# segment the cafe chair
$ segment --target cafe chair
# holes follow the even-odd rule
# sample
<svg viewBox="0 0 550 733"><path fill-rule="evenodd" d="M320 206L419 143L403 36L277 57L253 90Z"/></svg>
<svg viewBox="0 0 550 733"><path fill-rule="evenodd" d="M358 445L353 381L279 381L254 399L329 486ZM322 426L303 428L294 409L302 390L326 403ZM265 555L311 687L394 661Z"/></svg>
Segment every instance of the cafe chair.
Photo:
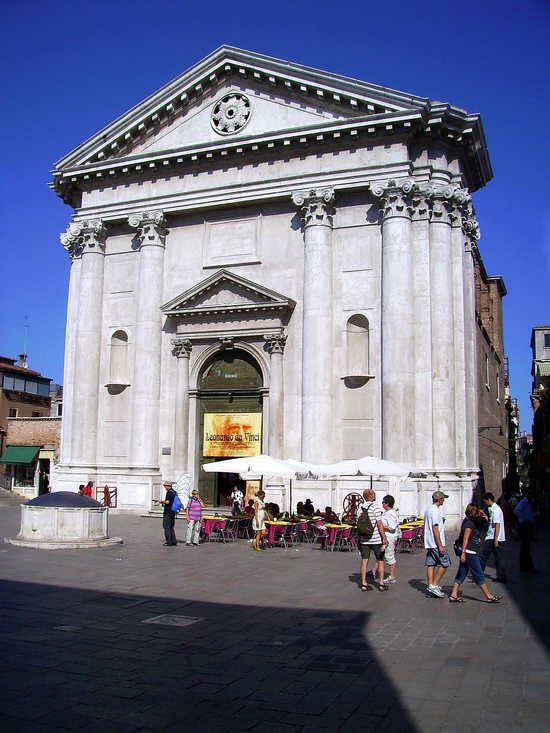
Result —
<svg viewBox="0 0 550 733"><path fill-rule="evenodd" d="M234 519L226 521L225 526L220 528L220 536L222 542L235 542L237 539L239 524L238 520Z"/></svg>

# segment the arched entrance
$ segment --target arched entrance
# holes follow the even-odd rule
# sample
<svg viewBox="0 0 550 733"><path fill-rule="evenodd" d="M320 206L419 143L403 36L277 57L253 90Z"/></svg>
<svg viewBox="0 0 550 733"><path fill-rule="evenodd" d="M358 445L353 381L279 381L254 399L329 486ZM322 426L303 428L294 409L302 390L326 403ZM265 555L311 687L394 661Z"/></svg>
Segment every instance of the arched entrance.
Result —
<svg viewBox="0 0 550 733"><path fill-rule="evenodd" d="M263 415L262 394L263 382L261 370L255 359L248 353L238 348L216 353L206 364L198 380L198 432L196 444L199 451L199 464L236 457L261 454L263 430ZM215 506L228 506L230 493L237 482L244 491L244 483L236 474L207 474L201 471L199 475L199 487L201 495L208 504Z"/></svg>

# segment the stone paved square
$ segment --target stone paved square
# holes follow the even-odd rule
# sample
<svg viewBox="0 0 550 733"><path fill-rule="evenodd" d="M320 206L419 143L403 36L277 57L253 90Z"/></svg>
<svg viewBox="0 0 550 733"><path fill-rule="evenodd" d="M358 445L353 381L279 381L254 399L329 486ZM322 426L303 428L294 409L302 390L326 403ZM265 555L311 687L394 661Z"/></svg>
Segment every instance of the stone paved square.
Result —
<svg viewBox="0 0 550 733"><path fill-rule="evenodd" d="M476 587L466 582L462 607L424 596L423 552L398 556L398 583L387 593L360 593L357 586L358 556L353 553L327 553L307 545L255 554L245 542L163 548L161 522L155 519L116 514L110 518L111 533L124 538L124 545L108 549L40 551L3 544L0 548L2 660L0 686L3 731L82 731L148 732L153 731L275 731L283 733L318 731L435 731L442 732L541 731L550 729L549 592L548 536L539 531L533 554L544 575L521 577L517 571L517 545L509 541L506 551L511 583L501 589L505 601L496 607L484 604ZM19 523L19 509L0 508L0 537L15 536ZM162 615L201 618L200 623L182 626L142 623ZM182 538L185 522L176 522L177 535ZM444 579L447 587L455 576L452 569Z"/></svg>

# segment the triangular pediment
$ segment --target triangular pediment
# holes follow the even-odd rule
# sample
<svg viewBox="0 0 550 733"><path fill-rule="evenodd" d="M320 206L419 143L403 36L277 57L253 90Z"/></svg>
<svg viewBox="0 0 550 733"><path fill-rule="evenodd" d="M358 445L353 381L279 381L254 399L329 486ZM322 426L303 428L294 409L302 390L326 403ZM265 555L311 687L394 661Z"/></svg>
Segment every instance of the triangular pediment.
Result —
<svg viewBox="0 0 550 733"><path fill-rule="evenodd" d="M295 303L292 299L227 270L220 270L165 304L161 309L164 314L175 317L194 316L213 314L243 312L257 312L269 310L276 310L288 312L293 310Z"/></svg>
<svg viewBox="0 0 550 733"><path fill-rule="evenodd" d="M227 46L223 46L130 110L59 161L56 167L57 171L109 161L123 160L149 152L171 151L197 144L206 144L224 139L253 137L271 132L306 128L320 123L390 114L412 109L424 109L427 99L288 62ZM212 112L216 105L230 94L245 96L250 104L250 113L245 125L235 130L228 124L219 128L219 120L212 122Z"/></svg>
<svg viewBox="0 0 550 733"><path fill-rule="evenodd" d="M282 88L275 90L263 88L261 84L252 80L241 79L235 75L203 95L172 121L135 144L131 151L131 156L180 150L193 145L213 144L233 139L246 138L297 129L301 129L329 122L352 119L356 116L352 109L344 110L339 105L312 99L305 99L296 91Z"/></svg>

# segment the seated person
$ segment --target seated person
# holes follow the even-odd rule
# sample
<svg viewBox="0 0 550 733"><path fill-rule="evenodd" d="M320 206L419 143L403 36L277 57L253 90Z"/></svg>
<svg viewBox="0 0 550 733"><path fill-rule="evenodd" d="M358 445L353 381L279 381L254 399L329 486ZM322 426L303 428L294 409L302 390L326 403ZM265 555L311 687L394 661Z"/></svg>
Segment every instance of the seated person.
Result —
<svg viewBox="0 0 550 733"><path fill-rule="evenodd" d="M290 515L288 512L284 512L280 518L283 521L289 521L290 519Z"/></svg>
<svg viewBox="0 0 550 733"><path fill-rule="evenodd" d="M332 509L330 506L326 506L324 512L320 514L324 520L329 523L341 523L336 513Z"/></svg>
<svg viewBox="0 0 550 733"><path fill-rule="evenodd" d="M296 506L296 515L299 516L303 516L305 515L305 511L304 504L303 502L298 502Z"/></svg>
<svg viewBox="0 0 550 733"><path fill-rule="evenodd" d="M247 505L244 510L244 514L249 517L253 517L255 513L254 506L254 500L250 498Z"/></svg>
<svg viewBox="0 0 550 733"><path fill-rule="evenodd" d="M269 506L270 506L270 513L273 519L276 520L280 518L280 508L278 504L272 502Z"/></svg>
<svg viewBox="0 0 550 733"><path fill-rule="evenodd" d="M315 511L312 501L308 498L305 502L303 506L304 514L308 516L313 516Z"/></svg>

